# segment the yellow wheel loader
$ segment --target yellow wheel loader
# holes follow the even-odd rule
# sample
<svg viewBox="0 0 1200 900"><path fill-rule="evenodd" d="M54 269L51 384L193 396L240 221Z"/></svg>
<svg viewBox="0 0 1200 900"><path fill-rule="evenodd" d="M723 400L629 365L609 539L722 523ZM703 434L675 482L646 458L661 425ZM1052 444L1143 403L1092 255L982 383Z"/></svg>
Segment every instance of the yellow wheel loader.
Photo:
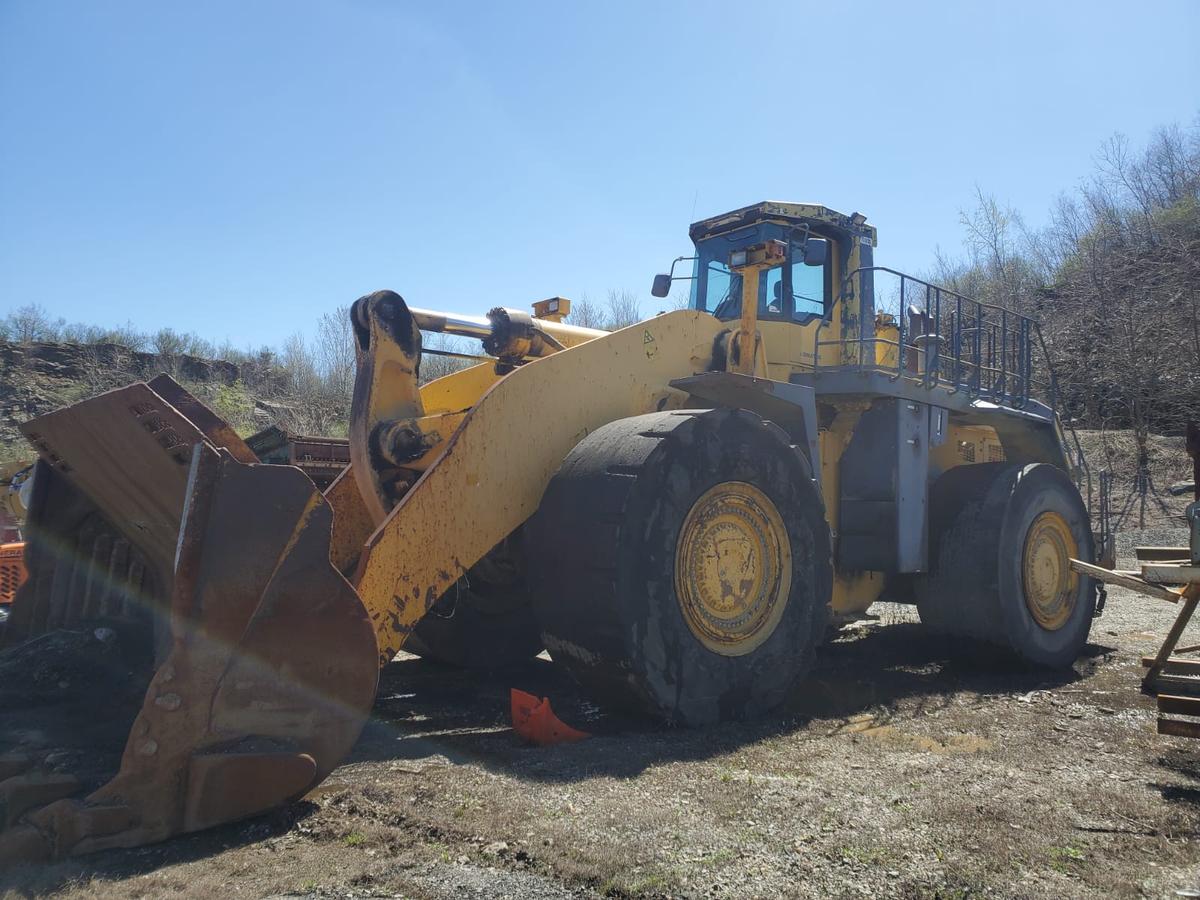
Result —
<svg viewBox="0 0 1200 900"><path fill-rule="evenodd" d="M692 225L691 306L611 333L567 325L563 298L474 318L414 309L389 290L363 297L351 308L358 355L347 470L323 493L296 467L261 464L231 428L165 376L99 396L27 423L23 430L40 456L28 523L27 582L17 598L6 638L9 655L52 633L96 634L124 675L122 699L91 704L116 747L104 746L75 719L70 735L27 741L0 727L0 860L42 859L149 842L255 814L308 792L349 752L372 706L379 670L413 639L421 652L465 662L523 657L544 649L600 701L681 725L755 716L781 702L806 674L831 620L860 613L883 595L913 603L930 628L996 643L1033 665L1069 666L1087 638L1098 587L1069 569L1069 558L1093 559L1096 545L1079 487L1087 472L1053 411L1053 383L1033 321L873 264L876 231L861 214L847 216L818 205L764 202ZM475 365L421 386L422 331L480 338L485 355ZM669 292L676 264L652 293Z"/></svg>

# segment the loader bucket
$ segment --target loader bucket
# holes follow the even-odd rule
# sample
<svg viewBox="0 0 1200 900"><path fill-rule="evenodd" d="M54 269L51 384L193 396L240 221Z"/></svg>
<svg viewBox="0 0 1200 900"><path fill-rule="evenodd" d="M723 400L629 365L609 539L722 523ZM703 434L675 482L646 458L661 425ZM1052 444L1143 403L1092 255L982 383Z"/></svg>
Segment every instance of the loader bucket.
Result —
<svg viewBox="0 0 1200 900"><path fill-rule="evenodd" d="M0 866L151 842L256 814L304 793L328 774L356 741L375 694L378 671L375 633L355 589L329 561L334 510L304 473L292 467L255 464L229 428L175 385L132 385L35 420L24 429L41 456L28 528L28 581L18 593L0 657ZM64 643L77 652L69 666L45 665L43 657ZM28 668L32 689L21 694L4 681L11 670L18 680Z"/></svg>

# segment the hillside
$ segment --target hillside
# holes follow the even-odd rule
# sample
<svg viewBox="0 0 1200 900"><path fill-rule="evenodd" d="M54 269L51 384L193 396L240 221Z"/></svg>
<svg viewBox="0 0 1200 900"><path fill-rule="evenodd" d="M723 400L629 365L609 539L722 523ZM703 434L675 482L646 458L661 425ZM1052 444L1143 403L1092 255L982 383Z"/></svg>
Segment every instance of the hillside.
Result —
<svg viewBox="0 0 1200 900"><path fill-rule="evenodd" d="M286 418L286 398L279 397L282 378L257 368L183 354L167 355L136 351L114 343L31 342L22 344L0 340L0 460L28 456L30 452L17 426L33 417L136 380L145 380L165 371L173 376L247 434ZM246 385L255 385L257 393Z"/></svg>

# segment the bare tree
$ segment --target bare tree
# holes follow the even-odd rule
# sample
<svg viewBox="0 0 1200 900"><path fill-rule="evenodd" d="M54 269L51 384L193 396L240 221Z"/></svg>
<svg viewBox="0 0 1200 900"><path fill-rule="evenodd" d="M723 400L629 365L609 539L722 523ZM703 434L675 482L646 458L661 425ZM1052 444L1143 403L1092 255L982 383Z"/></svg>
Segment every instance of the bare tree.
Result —
<svg viewBox="0 0 1200 900"><path fill-rule="evenodd" d="M641 321L642 317L639 300L634 292L624 289L620 290L610 289L607 294L606 308L607 316L604 327L609 331L617 330Z"/></svg>
<svg viewBox="0 0 1200 900"><path fill-rule="evenodd" d="M65 323L61 320L52 320L47 312L40 304L30 303L20 307L8 314L0 325L0 329L5 339L24 344L40 341L52 341L57 339Z"/></svg>
<svg viewBox="0 0 1200 900"><path fill-rule="evenodd" d="M355 375L355 343L349 307L339 307L334 312L323 314L318 322L316 355L326 388L331 395L349 400L352 393Z"/></svg>
<svg viewBox="0 0 1200 900"><path fill-rule="evenodd" d="M613 331L641 321L642 317L639 300L633 291L610 289L607 293L603 306L590 299L586 293L581 295L578 300L572 302L572 307L566 321L577 326Z"/></svg>
<svg viewBox="0 0 1200 900"><path fill-rule="evenodd" d="M473 348L470 341L442 333L422 332L422 343L423 351L420 367L420 382L425 383L461 370L475 364L475 360L442 354L462 354L472 356L481 352L477 343Z"/></svg>
<svg viewBox="0 0 1200 900"><path fill-rule="evenodd" d="M588 294L584 293L571 303L571 309L565 321L576 326L588 328L603 329L605 325L605 318L603 310L589 298Z"/></svg>
<svg viewBox="0 0 1200 900"><path fill-rule="evenodd" d="M968 290L959 289L986 302L1022 313L1031 313L1030 304L1037 288L1042 284L1046 273L1039 270L1037 254L1029 252L1032 240L1020 214L1010 207L1004 206L977 186L975 207L960 212L960 222L966 230L966 244L969 254L969 264L966 271L959 271L959 279Z"/></svg>
<svg viewBox="0 0 1200 900"><path fill-rule="evenodd" d="M184 353L187 342L187 338L170 328L163 328L154 334L151 340L151 345L155 353L161 356L170 357L178 356Z"/></svg>
<svg viewBox="0 0 1200 900"><path fill-rule="evenodd" d="M188 355L206 359L216 357L216 348L213 342L207 340L192 331L183 335L183 352Z"/></svg>
<svg viewBox="0 0 1200 900"><path fill-rule="evenodd" d="M691 304L690 282L684 282L682 286L678 287L666 298L661 301L660 313L690 308Z"/></svg>
<svg viewBox="0 0 1200 900"><path fill-rule="evenodd" d="M290 336L284 343L281 364L288 374L288 380L290 389L297 399L313 402L319 397L321 387L315 355L301 334L297 332Z"/></svg>
<svg viewBox="0 0 1200 900"><path fill-rule="evenodd" d="M129 321L123 325L104 330L101 338L101 342L118 344L132 351L144 351L149 348L150 343L148 335L138 329Z"/></svg>
<svg viewBox="0 0 1200 900"><path fill-rule="evenodd" d="M98 326L79 323L70 323L63 328L60 338L64 342L80 344L91 344L98 343L103 331Z"/></svg>

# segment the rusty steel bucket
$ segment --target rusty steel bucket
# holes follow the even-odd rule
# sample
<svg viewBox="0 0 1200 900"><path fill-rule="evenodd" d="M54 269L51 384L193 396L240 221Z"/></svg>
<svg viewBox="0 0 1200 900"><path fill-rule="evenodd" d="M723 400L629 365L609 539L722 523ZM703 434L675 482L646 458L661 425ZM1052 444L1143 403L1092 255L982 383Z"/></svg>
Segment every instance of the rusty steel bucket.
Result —
<svg viewBox="0 0 1200 900"><path fill-rule="evenodd" d="M336 511L299 468L260 464L230 427L164 375L35 419L23 429L41 456L27 526L26 580L13 603L0 658L0 680L29 682L25 693L6 684L0 697L0 865L147 843L259 813L308 791L328 774L356 741L374 697L378 674L376 636L359 597L329 555Z"/></svg>

